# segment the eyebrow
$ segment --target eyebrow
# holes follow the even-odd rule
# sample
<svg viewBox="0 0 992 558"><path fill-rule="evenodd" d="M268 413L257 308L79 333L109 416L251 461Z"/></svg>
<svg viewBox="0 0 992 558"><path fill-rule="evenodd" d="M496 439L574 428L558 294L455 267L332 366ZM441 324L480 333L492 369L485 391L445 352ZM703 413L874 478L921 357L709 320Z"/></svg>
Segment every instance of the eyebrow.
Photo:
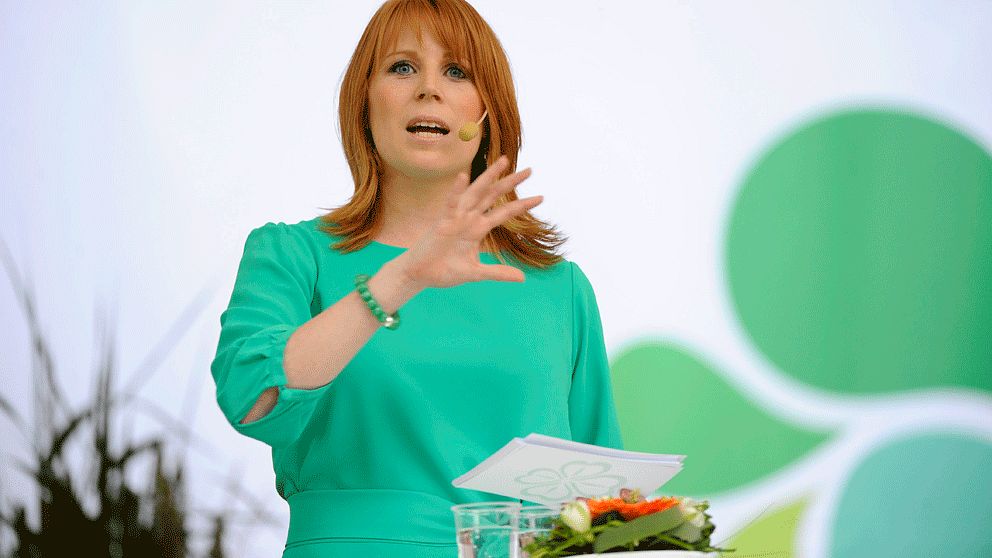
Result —
<svg viewBox="0 0 992 558"><path fill-rule="evenodd" d="M400 51L395 51L386 55L384 58L390 58L396 55L403 55L415 58L420 58L417 52L409 50L402 50ZM451 52L446 50L442 54L442 58L453 58Z"/></svg>

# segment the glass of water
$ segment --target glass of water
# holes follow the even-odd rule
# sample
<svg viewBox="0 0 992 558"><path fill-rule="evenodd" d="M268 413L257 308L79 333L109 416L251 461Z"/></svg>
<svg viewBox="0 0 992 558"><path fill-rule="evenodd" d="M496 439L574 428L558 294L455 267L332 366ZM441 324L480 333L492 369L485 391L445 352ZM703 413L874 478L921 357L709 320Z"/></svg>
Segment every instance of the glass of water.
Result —
<svg viewBox="0 0 992 558"><path fill-rule="evenodd" d="M529 506L522 507L519 513L519 558L529 558L529 554L523 550L527 545L534 541L537 537L549 534L553 529L553 519L557 518L560 514L560 509L556 509L543 506Z"/></svg>
<svg viewBox="0 0 992 558"><path fill-rule="evenodd" d="M459 558L519 558L518 522L521 503L501 501L499 502L481 502L455 505L451 508L454 514Z"/></svg>

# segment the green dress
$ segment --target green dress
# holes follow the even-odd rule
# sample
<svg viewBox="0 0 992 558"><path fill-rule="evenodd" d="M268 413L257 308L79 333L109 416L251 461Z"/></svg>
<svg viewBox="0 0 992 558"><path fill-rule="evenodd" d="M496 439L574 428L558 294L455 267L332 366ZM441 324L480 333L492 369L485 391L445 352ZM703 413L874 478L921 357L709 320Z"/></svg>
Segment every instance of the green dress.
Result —
<svg viewBox="0 0 992 558"><path fill-rule="evenodd" d="M219 406L236 431L271 446L277 491L290 505L290 525L284 557L457 558L452 504L510 499L452 486L451 482L511 440L533 432L613 448L622 448L599 313L593 288L577 264L565 260L545 270L525 266L525 283L486 281L423 290L399 309L402 324L396 331L381 327L330 384L311 390L287 388L282 362L284 346L295 329L354 290L355 274L371 274L407 249L375 242L347 255L330 247L338 238L319 230L320 218L294 224L269 223L249 233L228 308L222 313L219 346L211 366ZM265 388L279 387L278 403L268 415L247 425L239 423ZM482 253L482 263L499 263L492 254Z"/></svg>

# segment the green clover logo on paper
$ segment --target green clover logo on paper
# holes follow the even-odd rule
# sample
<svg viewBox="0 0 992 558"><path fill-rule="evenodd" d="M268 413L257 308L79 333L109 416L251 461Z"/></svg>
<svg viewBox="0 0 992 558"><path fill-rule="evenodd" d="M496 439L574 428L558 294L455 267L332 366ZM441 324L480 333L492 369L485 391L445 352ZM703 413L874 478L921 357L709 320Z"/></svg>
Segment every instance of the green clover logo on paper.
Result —
<svg viewBox="0 0 992 558"><path fill-rule="evenodd" d="M522 491L523 495L542 500L565 500L580 496L592 498L618 492L628 482L625 476L608 474L612 467L606 462L571 461L564 464L557 470L549 468L536 468L514 479L521 485L528 485Z"/></svg>

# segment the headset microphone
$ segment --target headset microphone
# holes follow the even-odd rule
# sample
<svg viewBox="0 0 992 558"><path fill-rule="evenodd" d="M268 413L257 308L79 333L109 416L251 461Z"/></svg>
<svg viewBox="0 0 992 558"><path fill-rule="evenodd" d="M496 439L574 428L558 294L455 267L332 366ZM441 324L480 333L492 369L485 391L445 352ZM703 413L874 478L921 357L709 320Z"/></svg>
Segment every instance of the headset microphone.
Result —
<svg viewBox="0 0 992 558"><path fill-rule="evenodd" d="M476 137L480 130L480 126L489 111L486 110L478 122L470 122L463 125L458 133L460 139L467 142Z"/></svg>

